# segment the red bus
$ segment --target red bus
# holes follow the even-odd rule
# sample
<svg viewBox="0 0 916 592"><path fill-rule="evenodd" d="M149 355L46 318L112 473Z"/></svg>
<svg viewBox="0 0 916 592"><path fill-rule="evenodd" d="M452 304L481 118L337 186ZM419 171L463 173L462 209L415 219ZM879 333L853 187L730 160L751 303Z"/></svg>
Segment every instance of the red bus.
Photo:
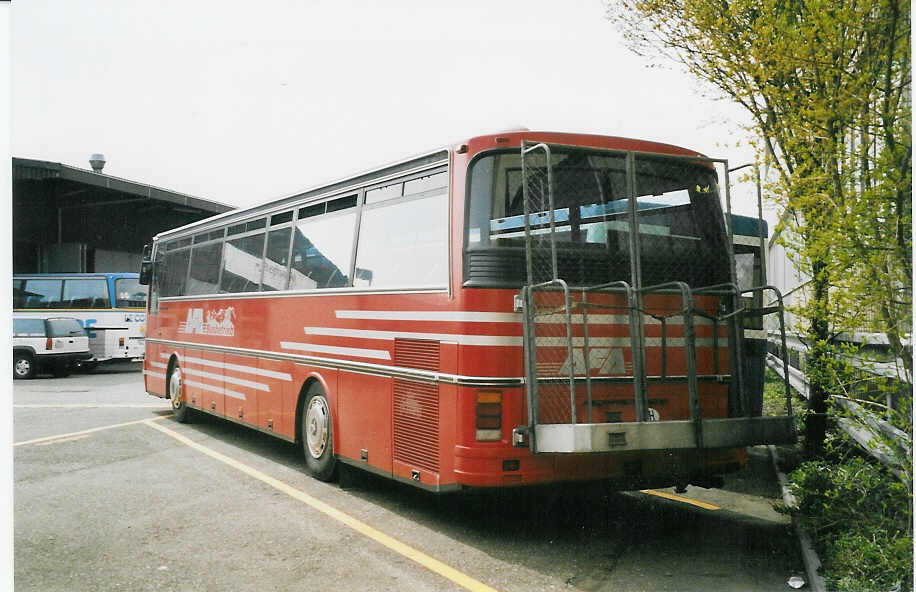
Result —
<svg viewBox="0 0 916 592"><path fill-rule="evenodd" d="M229 212L155 236L141 273L150 286L144 379L148 394L171 399L176 419L186 422L193 412L206 412L301 445L309 474L330 481L341 462L433 491L603 479L619 488L708 485L746 463L745 446L794 440L792 417L759 417L760 392L749 392L741 377L742 307L714 162L686 149L647 141L592 135L515 131L477 137L255 207Z"/></svg>

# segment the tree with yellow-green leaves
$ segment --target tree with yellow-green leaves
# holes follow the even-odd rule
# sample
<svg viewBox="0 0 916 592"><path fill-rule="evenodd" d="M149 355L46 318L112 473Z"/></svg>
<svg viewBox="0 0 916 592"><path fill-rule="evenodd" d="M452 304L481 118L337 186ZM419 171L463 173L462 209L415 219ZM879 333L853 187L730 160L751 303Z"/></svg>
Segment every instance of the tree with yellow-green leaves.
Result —
<svg viewBox="0 0 916 592"><path fill-rule="evenodd" d="M905 373L912 384L912 359L909 344L912 322L912 194L910 2L903 0L608 0L607 15L634 51L672 59L743 107L751 117L751 131L759 141L759 160L772 172L767 194L785 210L780 225L795 262L810 279L807 303L802 311L809 348L807 372L811 389L806 428L809 450L817 454L824 439L827 394L837 387L832 349L839 334L863 329L885 335L893 353L904 360Z"/></svg>

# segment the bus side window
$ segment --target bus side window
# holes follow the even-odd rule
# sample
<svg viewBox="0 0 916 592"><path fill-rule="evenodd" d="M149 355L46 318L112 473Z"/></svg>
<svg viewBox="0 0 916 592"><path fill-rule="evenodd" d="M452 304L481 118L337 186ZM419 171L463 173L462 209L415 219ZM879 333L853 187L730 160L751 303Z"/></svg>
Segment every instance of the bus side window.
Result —
<svg viewBox="0 0 916 592"><path fill-rule="evenodd" d="M24 308L27 298L24 288L25 280L19 280L13 279L13 308Z"/></svg>
<svg viewBox="0 0 916 592"><path fill-rule="evenodd" d="M188 284L186 294L191 295L216 294L218 290L218 284L222 246L222 241L193 246L192 251Z"/></svg>
<svg viewBox="0 0 916 592"><path fill-rule="evenodd" d="M25 308L42 308L59 307L61 302L62 284L62 279L26 279L23 292L26 296Z"/></svg>
<svg viewBox="0 0 916 592"><path fill-rule="evenodd" d="M270 291L285 290L287 286L289 246L290 242L290 227L268 231L267 245L264 262L264 270L261 285L262 291Z"/></svg>
<svg viewBox="0 0 916 592"><path fill-rule="evenodd" d="M301 290L308 289L345 287L350 285L349 277L354 228L356 215L352 210L343 214L300 219L294 237L290 275L290 289Z"/></svg>
<svg viewBox="0 0 916 592"><path fill-rule="evenodd" d="M165 258L164 273L160 274L161 297L181 296L186 293L186 286L190 255L190 249L171 251L166 253Z"/></svg>
<svg viewBox="0 0 916 592"><path fill-rule="evenodd" d="M109 308L111 305L108 293L108 283L106 279L86 278L79 279L68 279L64 280L63 291L63 303L67 306L75 308Z"/></svg>
<svg viewBox="0 0 916 592"><path fill-rule="evenodd" d="M228 240L224 243L222 265L222 272L220 282L220 293L258 292L259 288L262 265L262 258L265 239L264 232Z"/></svg>
<svg viewBox="0 0 916 592"><path fill-rule="evenodd" d="M404 198L381 203L364 209L359 230L356 265L361 271L360 277L354 285L379 287L414 286L445 287L448 281L448 202L447 193L443 187L440 192L414 199Z"/></svg>
<svg viewBox="0 0 916 592"><path fill-rule="evenodd" d="M163 247L160 243L155 249L153 256L153 264L152 275L149 287L149 309L152 314L158 313L159 309L159 298L161 295L161 278L163 274L163 264L164 260Z"/></svg>

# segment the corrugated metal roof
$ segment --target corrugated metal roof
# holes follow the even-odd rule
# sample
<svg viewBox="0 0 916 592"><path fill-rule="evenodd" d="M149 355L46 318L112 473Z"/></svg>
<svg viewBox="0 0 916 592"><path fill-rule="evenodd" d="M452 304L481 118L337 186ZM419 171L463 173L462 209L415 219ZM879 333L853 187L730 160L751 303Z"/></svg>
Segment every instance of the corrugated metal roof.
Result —
<svg viewBox="0 0 916 592"><path fill-rule="evenodd" d="M216 214L230 211L234 208L225 204L211 200L204 199L142 183L53 162L13 157L13 181L29 180L62 179L97 187L102 187L130 195L192 207Z"/></svg>

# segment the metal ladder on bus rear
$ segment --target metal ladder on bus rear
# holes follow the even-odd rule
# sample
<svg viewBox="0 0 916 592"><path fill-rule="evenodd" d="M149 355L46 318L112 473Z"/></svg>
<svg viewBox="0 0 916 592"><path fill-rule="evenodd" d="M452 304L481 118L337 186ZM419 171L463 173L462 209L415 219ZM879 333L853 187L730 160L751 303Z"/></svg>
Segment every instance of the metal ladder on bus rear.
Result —
<svg viewBox="0 0 916 592"><path fill-rule="evenodd" d="M635 286L621 280L586 288L572 289L558 274L554 193L550 145L521 143L527 282L520 294L524 324L525 377L527 390L528 425L515 428L512 442L530 448L532 452L571 453L735 447L758 443L793 442L795 437L789 390L786 394L788 417L751 417L741 374L741 338L738 325L743 313L738 287L731 283L692 289L684 282L673 282L640 288L638 216L636 210L633 153L627 156L631 277L636 279ZM667 352L664 328L666 319L679 316L683 322L686 375L680 378L687 384L689 420L658 421L649 405L645 353L644 296L665 292L681 295L681 308L660 318L663 327L662 380L667 380L664 369ZM625 309L628 320L632 375L618 378L624 382L632 381L635 422L593 423L592 377L591 372L592 352L589 341L589 311L603 308ZM703 419L700 403L696 361L695 294L712 294L729 298L732 310L710 317L714 324L714 343L718 338L718 322L729 323L730 386L728 419ZM541 416L542 392L568 385L569 422L545 423ZM542 192L534 200L529 193L527 155L541 151L544 155L543 172L537 180ZM557 360L544 360L539 354L552 347L555 358L558 343L565 352L564 372L543 372L543 367L557 367ZM589 301L590 295L621 295L625 303L614 306ZM580 422L577 416L577 385L584 387L587 422ZM548 212L549 231L534 233L530 227L533 213L543 220L543 212ZM546 335L540 318L555 319L562 318L562 330ZM551 277L536 283L535 254L549 269ZM573 317L582 318L582 337L573 337ZM577 362L581 358L584 371L577 375ZM780 324L784 335L783 310L779 307ZM574 345L582 341L581 356ZM718 345L713 356L718 366ZM770 286L750 290L776 290Z"/></svg>

